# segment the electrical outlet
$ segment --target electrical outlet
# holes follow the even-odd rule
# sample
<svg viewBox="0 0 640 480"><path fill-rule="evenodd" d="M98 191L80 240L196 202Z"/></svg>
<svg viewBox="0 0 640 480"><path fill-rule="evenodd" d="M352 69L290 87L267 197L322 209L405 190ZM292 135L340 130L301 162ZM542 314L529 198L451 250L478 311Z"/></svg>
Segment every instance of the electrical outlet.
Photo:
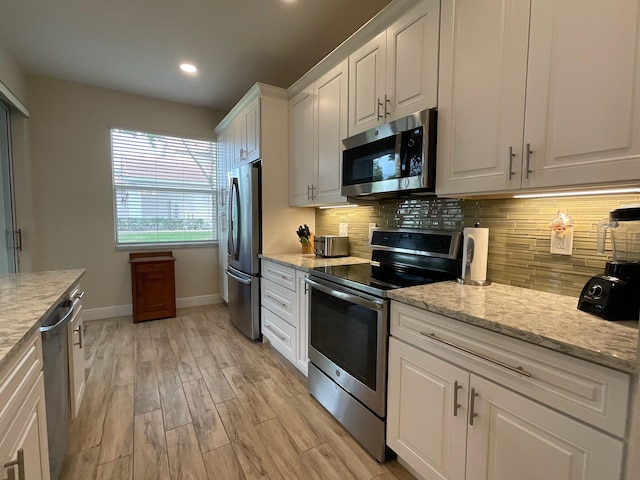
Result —
<svg viewBox="0 0 640 480"><path fill-rule="evenodd" d="M348 236L348 223L339 223L339 236L344 237Z"/></svg>
<svg viewBox="0 0 640 480"><path fill-rule="evenodd" d="M371 238L373 230L377 227L377 224L375 223L369 223L369 239Z"/></svg>

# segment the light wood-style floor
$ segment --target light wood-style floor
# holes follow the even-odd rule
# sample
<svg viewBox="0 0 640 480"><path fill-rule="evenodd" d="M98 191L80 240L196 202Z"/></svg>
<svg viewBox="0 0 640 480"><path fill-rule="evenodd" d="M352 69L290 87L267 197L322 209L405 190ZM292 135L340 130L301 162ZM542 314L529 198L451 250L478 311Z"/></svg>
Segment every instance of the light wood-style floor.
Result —
<svg viewBox="0 0 640 480"><path fill-rule="evenodd" d="M247 340L229 324L226 305L214 305L178 310L178 318L132 324L131 316L87 322L85 339L88 380L84 399L78 417L73 422L61 480L115 479L119 480L208 479L265 479L408 480L414 478L396 461L380 464L373 460L307 392L306 378L269 346Z"/></svg>

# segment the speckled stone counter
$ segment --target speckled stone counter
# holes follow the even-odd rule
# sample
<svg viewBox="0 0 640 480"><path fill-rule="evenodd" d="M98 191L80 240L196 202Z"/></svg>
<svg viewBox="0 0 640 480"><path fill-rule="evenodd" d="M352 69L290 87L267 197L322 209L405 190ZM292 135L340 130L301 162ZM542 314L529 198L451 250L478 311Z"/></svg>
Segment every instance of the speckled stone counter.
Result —
<svg viewBox="0 0 640 480"><path fill-rule="evenodd" d="M0 275L0 378L5 374L5 370L15 359L15 355L21 350L23 343L29 340L33 333L39 329L41 319L53 311L59 302L70 293L71 288L81 277L85 271L81 269L69 270L51 271L5 275Z"/></svg>
<svg viewBox="0 0 640 480"><path fill-rule="evenodd" d="M262 254L258 256L263 259L272 261L280 264L298 269L307 271L312 268L319 267L342 265L365 263L369 263L369 260L357 257L338 257L332 258L318 257L313 254Z"/></svg>
<svg viewBox="0 0 640 480"><path fill-rule="evenodd" d="M637 366L638 322L609 322L576 309L576 298L499 284L482 287L476 287L449 282L428 285L392 290L388 295L392 299L467 323L602 365L627 372L633 372Z"/></svg>

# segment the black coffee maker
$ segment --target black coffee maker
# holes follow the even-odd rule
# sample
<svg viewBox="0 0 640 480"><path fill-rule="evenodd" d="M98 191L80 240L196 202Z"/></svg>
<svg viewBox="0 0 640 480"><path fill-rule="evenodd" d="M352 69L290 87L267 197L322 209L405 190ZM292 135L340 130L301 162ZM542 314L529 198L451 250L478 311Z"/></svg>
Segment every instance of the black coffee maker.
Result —
<svg viewBox="0 0 640 480"><path fill-rule="evenodd" d="M606 263L604 275L599 275L591 278L583 288L578 304L579 309L599 316L607 320L638 320L640 315L640 205L631 205L621 207L610 212L609 220L598 223L598 253L604 253L607 230L611 235L613 258Z"/></svg>

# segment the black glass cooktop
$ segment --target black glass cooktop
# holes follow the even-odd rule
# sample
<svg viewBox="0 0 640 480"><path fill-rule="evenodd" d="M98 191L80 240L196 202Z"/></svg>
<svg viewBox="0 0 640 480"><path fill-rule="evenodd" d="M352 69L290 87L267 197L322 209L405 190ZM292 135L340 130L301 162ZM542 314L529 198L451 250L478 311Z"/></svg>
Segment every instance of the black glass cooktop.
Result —
<svg viewBox="0 0 640 480"><path fill-rule="evenodd" d="M437 282L456 278L449 275L444 275L438 272L416 269L408 269L384 267L368 264L353 264L325 267L317 267L312 269L311 274L331 281L375 295L384 297L386 291L394 289Z"/></svg>

